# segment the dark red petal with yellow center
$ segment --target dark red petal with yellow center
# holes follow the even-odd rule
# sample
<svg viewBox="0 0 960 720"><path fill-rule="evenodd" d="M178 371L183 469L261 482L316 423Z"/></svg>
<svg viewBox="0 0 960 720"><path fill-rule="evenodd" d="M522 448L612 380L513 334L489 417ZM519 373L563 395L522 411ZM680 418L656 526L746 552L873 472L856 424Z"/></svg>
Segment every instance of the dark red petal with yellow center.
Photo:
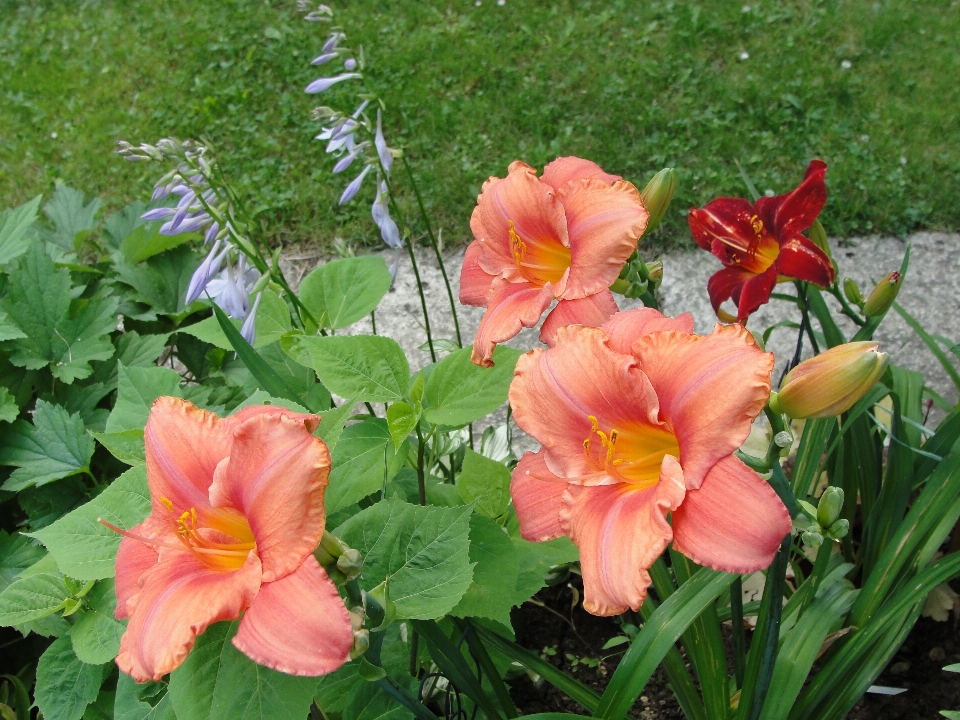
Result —
<svg viewBox="0 0 960 720"><path fill-rule="evenodd" d="M757 276L738 267L726 267L713 274L708 281L708 294L715 312L719 310L722 304L733 296L735 292L739 295L739 289L749 280Z"/></svg>
<svg viewBox="0 0 960 720"><path fill-rule="evenodd" d="M822 211L827 199L827 194L824 180L827 170L826 164L820 160L813 160L809 165L804 179L799 186L789 193L774 197L763 197L757 200L755 206L758 214L768 228L779 240L781 244L810 228Z"/></svg>
<svg viewBox="0 0 960 720"><path fill-rule="evenodd" d="M317 676L333 672L348 660L353 641L350 618L334 584L312 555L308 555L301 566L281 579L263 585L249 609L245 612L233 641L235 647L259 664L290 675Z"/></svg>
<svg viewBox="0 0 960 720"><path fill-rule="evenodd" d="M738 309L738 320L743 322L762 305L768 302L776 284L778 275L777 266L773 265L762 274L750 276L741 286L733 289L733 297Z"/></svg>
<svg viewBox="0 0 960 720"><path fill-rule="evenodd" d="M602 170L597 164L592 161L572 156L558 158L546 165L540 180L557 190L559 190L570 181L586 178L594 178L610 185L621 179L621 176L609 174Z"/></svg>
<svg viewBox="0 0 960 720"><path fill-rule="evenodd" d="M833 264L823 251L807 238L801 235L797 235L782 246L780 254L775 264L776 271L779 275L809 282L825 287L832 284L835 276Z"/></svg>
<svg viewBox="0 0 960 720"><path fill-rule="evenodd" d="M563 506L563 496L568 486L567 481L551 473L544 461L544 453L541 451L536 453L526 452L513 471L510 488L511 494L518 518L521 536L528 541L537 542L554 539L565 534L560 524L560 511Z"/></svg>
<svg viewBox="0 0 960 720"><path fill-rule="evenodd" d="M721 197L712 201L702 209L693 208L689 211L688 220L693 237L699 246L716 254L714 247L715 241L720 241L723 245L744 256L751 254L758 243L756 221L757 215L752 204L745 199ZM718 255L721 260L727 261L728 258Z"/></svg>
<svg viewBox="0 0 960 720"><path fill-rule="evenodd" d="M722 459L709 471L699 489L688 489L682 504L673 513L674 548L701 565L732 573L748 573L767 567L776 553L784 536L791 531L791 519L784 505L769 484L734 456L730 455Z"/></svg>
<svg viewBox="0 0 960 720"><path fill-rule="evenodd" d="M551 347L555 344L555 336L560 327L573 324L577 324L592 327L599 327L619 310L612 293L607 287L599 292L580 299L572 300L561 299L553 310L548 314L541 327L540 341Z"/></svg>
<svg viewBox="0 0 960 720"><path fill-rule="evenodd" d="M117 663L121 670L140 682L160 679L181 664L193 647L197 636L214 622L236 619L254 600L261 585L261 566L256 554L251 552L241 569L230 572L216 572L187 549L161 548L159 562L142 576L142 588L121 641Z"/></svg>
<svg viewBox="0 0 960 720"><path fill-rule="evenodd" d="M496 344L509 340L518 334L523 327L534 327L554 299L553 287L549 285L541 287L524 282L512 283L500 277L494 281L486 312L480 322L471 356L472 362L483 367L493 366L492 356Z"/></svg>
<svg viewBox="0 0 960 720"><path fill-rule="evenodd" d="M584 586L584 608L592 614L606 616L622 613L628 608L637 610L646 597L650 581L648 569L668 545L674 534L665 516L680 505L685 495L683 473L675 458L665 455L659 482L645 489L638 489L627 483L587 487L570 485L561 512L561 525L580 550L581 564Z"/></svg>

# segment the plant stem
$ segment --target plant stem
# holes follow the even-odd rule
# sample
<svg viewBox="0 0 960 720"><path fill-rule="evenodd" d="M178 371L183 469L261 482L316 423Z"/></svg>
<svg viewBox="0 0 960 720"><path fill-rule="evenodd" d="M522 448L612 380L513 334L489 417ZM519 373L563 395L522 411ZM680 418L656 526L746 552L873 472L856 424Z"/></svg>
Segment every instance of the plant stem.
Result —
<svg viewBox="0 0 960 720"><path fill-rule="evenodd" d="M841 312L859 326L863 326L865 322L852 308L848 303L843 293L836 282L827 290L838 300L841 306Z"/></svg>
<svg viewBox="0 0 960 720"><path fill-rule="evenodd" d="M743 684L745 667L745 636L743 618L742 577L737 577L729 588L730 596L734 670L737 688L742 688Z"/></svg>
<svg viewBox="0 0 960 720"><path fill-rule="evenodd" d="M426 506L425 470L424 467L424 449L425 443L418 424L416 429L418 441L417 458L417 472L419 505Z"/></svg>
<svg viewBox="0 0 960 720"><path fill-rule="evenodd" d="M802 314L801 333L805 328L815 355L820 353L819 348L813 333L808 312L807 303L806 285L798 280L797 284L798 298L798 306ZM795 358L795 364L799 362L799 358Z"/></svg>
<svg viewBox="0 0 960 720"><path fill-rule="evenodd" d="M823 542L819 547L812 571L808 579L809 584L809 588L798 613L798 618L804 612L808 605L812 603L829 566L833 548L833 540L825 537Z"/></svg>
<svg viewBox="0 0 960 720"><path fill-rule="evenodd" d="M410 236L408 235L405 242L412 265L415 276L425 322L425 328L432 362L436 362L437 358L433 343L427 306L414 250Z"/></svg>

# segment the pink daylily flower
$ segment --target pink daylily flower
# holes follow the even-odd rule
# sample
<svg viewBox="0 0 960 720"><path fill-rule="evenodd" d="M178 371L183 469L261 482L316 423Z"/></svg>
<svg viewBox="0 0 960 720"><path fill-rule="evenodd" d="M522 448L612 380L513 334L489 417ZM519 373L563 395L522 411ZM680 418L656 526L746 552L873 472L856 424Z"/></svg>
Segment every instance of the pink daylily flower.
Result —
<svg viewBox="0 0 960 720"><path fill-rule="evenodd" d="M635 249L649 217L638 190L619 176L608 174L591 161L568 156L549 163L539 179L535 169L518 160L509 166L507 178L491 178L485 182L470 222L475 241L468 246L462 267L460 302L488 308L479 326L472 355L473 363L491 367L494 346L517 335L523 327L533 327L556 298L559 302L542 325L540 339L550 346L558 328L571 323L598 326L619 310L609 288Z"/></svg>
<svg viewBox="0 0 960 720"><path fill-rule="evenodd" d="M146 464L152 511L145 521L124 534L116 560L117 619L130 618L116 663L137 681L157 680L180 665L191 650L197 636L212 623L242 617L233 645L259 664L293 675L321 675L339 668L348 658L353 639L349 616L335 586L312 555L322 536L325 520L323 498L331 465L327 446L312 434L320 419L274 406L251 406L224 420L179 398L161 397L154 404L145 430Z"/></svg>
<svg viewBox="0 0 960 720"><path fill-rule="evenodd" d="M585 593L584 608L597 615L612 615L641 607L651 581L647 570L672 540L675 548L699 564L731 572L750 572L768 566L792 524L788 512L769 484L734 456L769 397L773 356L760 350L744 327L718 325L708 336L696 336L690 314L670 319L651 309L642 308L616 314L598 329L573 325L558 330L553 348L533 351L520 358L509 394L517 425L542 443L541 451L525 454L512 475L511 492L525 540L543 541L566 535L579 546Z"/></svg>

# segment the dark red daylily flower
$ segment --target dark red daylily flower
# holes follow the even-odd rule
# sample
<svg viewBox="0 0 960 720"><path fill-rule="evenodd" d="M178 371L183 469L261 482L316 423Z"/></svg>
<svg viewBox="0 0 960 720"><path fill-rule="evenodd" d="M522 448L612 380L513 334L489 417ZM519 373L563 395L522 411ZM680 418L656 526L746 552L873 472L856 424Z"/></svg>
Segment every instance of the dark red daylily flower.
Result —
<svg viewBox="0 0 960 720"><path fill-rule="evenodd" d="M737 320L743 322L769 299L774 287L778 282L795 279L825 286L832 284L835 275L832 263L825 253L802 233L811 227L824 207L826 200L825 176L828 168L822 160L812 160L808 168L803 182L790 193L773 197L762 197L752 204L744 198L717 198L701 209L691 208L688 218L693 237L700 247L713 253L726 266L711 277L708 284L708 291L714 310L721 314L720 305L731 297L738 308Z"/></svg>

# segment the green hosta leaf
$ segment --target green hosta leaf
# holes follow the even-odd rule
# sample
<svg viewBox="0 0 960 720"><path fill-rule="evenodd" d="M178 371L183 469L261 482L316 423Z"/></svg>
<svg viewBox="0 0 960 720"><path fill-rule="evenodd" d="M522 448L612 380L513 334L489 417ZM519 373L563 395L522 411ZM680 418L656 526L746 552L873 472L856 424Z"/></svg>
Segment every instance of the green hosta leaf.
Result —
<svg viewBox="0 0 960 720"><path fill-rule="evenodd" d="M399 450L399 448L416 426L419 420L419 413L408 403L402 401L390 405L386 414L389 431L393 440L395 449Z"/></svg>
<svg viewBox="0 0 960 720"><path fill-rule="evenodd" d="M166 684L155 682L140 684L124 673L120 673L118 678L116 694L112 720L177 720Z"/></svg>
<svg viewBox="0 0 960 720"><path fill-rule="evenodd" d="M71 631L71 636L74 652L81 661L90 664L101 664L113 660L119 651L120 641L125 629L125 625L114 618L116 599L114 582L108 579L99 581L87 596L89 606L87 610L78 616Z"/></svg>
<svg viewBox="0 0 960 720"><path fill-rule="evenodd" d="M188 246L184 245L155 256L142 263L133 264L120 262L115 265L119 278L135 290L138 300L148 305L157 313L179 316L185 312L186 308L184 302L191 277L202 260Z"/></svg>
<svg viewBox="0 0 960 720"><path fill-rule="evenodd" d="M405 453L395 451L386 421L379 419L370 419L347 427L341 432L332 455L332 469L329 486L325 495L325 504L328 513L333 513L358 501L383 487L384 483L394 477L402 465Z"/></svg>
<svg viewBox="0 0 960 720"><path fill-rule="evenodd" d="M33 240L33 236L29 231L35 222L42 196L38 196L18 208L4 210L0 215L0 265L5 265L25 253Z"/></svg>
<svg viewBox="0 0 960 720"><path fill-rule="evenodd" d="M458 491L465 502L476 502L476 512L490 518L499 517L505 510L510 499L510 489L511 471L502 464L489 459L466 447L461 474L457 478Z"/></svg>
<svg viewBox="0 0 960 720"><path fill-rule="evenodd" d="M124 239L138 227L148 223L140 217L148 209L148 205L141 201L137 200L107 218L104 227L104 239L110 247L117 248Z"/></svg>
<svg viewBox="0 0 960 720"><path fill-rule="evenodd" d="M364 317L374 310L392 284L392 278L383 259L377 255L336 260L321 266L309 274L300 285L300 299L321 326L336 329L346 327Z"/></svg>
<svg viewBox="0 0 960 720"><path fill-rule="evenodd" d="M116 299L97 297L71 302L69 270L56 268L38 242L21 259L9 277L8 293L2 308L26 337L10 341L12 364L34 370L49 366L55 377L67 383L87 377L93 372L89 361L109 359L115 351L108 335L115 327Z"/></svg>
<svg viewBox="0 0 960 720"><path fill-rule="evenodd" d="M109 665L89 665L80 661L74 653L70 637L61 637L48 647L39 660L36 673L35 701L45 720L80 720L86 707L97 698L102 683L109 669Z"/></svg>
<svg viewBox="0 0 960 720"><path fill-rule="evenodd" d="M25 421L16 421L4 437L4 445L0 450L0 463L18 467L2 487L6 490L17 491L35 485L42 485L75 474L89 471L89 464L94 448L93 440L87 435L79 415L70 415L61 407L37 400L33 426Z"/></svg>
<svg viewBox="0 0 960 720"><path fill-rule="evenodd" d="M369 590L390 576L390 594L400 618L433 619L448 613L455 607L470 586L473 578L473 565L470 561L469 542L471 507L451 508L423 507L409 504L393 498L373 505L348 520L336 530L336 535L361 552L365 561L361 584Z"/></svg>
<svg viewBox="0 0 960 720"><path fill-rule="evenodd" d="M89 432L91 436L99 442L116 458L127 465L137 465L145 462L144 431L137 428L123 431L110 433L103 433Z"/></svg>
<svg viewBox="0 0 960 720"><path fill-rule="evenodd" d="M26 334L10 319L6 312L0 309L0 341L11 340L16 339L25 338Z"/></svg>
<svg viewBox="0 0 960 720"><path fill-rule="evenodd" d="M143 430L154 401L160 396L169 396L182 397L179 374L170 369L153 366L142 368L126 367L118 365L118 394L116 404L107 421L106 428L107 433L116 433L129 430Z"/></svg>
<svg viewBox="0 0 960 720"><path fill-rule="evenodd" d="M20 578L11 583L0 595L0 626L18 625L43 618L56 612L70 594L61 576L51 573L41 573Z"/></svg>
<svg viewBox="0 0 960 720"><path fill-rule="evenodd" d="M169 691L177 720L287 720L306 717L319 681L316 677L300 677L284 674L256 664L234 647L230 641L235 634L238 622L214 624L199 637L193 650L181 666L171 673Z"/></svg>
<svg viewBox="0 0 960 720"><path fill-rule="evenodd" d="M275 342L292 328L289 310L285 302L275 293L270 290L264 290L255 320L256 326L255 348L264 347ZM189 334L203 341L225 350L233 351L233 347L225 335L216 317L211 316L198 323L180 328L180 332ZM230 320L239 331L243 325L243 320Z"/></svg>
<svg viewBox="0 0 960 720"><path fill-rule="evenodd" d="M0 530L0 592L7 588L25 569L31 566L39 560L46 554L43 548L28 538L18 533L8 535L5 530Z"/></svg>
<svg viewBox="0 0 960 720"><path fill-rule="evenodd" d="M427 378L424 399L424 417L431 423L448 426L463 426L492 412L505 403L516 363L523 351L501 346L494 351L493 359L496 365L492 368L481 368L470 362L471 348L465 348L452 353L438 363Z"/></svg>
<svg viewBox="0 0 960 720"><path fill-rule="evenodd" d="M46 239L67 250L75 250L83 239L96 224L95 216L100 206L100 200L95 198L85 205L83 192L73 189L61 184L57 186L52 199L44 205L43 212L53 222L55 229Z"/></svg>
<svg viewBox="0 0 960 720"><path fill-rule="evenodd" d="M14 397L9 394L6 387L0 387L0 421L12 423L16 420L19 414L19 408Z"/></svg>
<svg viewBox="0 0 960 720"><path fill-rule="evenodd" d="M470 545L469 558L475 564L472 583L460 601L450 614L460 617L487 617L510 628L510 610L516 603L516 593L508 591L515 588L520 568L512 540L502 528L493 520L474 514L470 519Z"/></svg>
<svg viewBox="0 0 960 720"><path fill-rule="evenodd" d="M101 518L122 529L128 529L144 520L151 508L145 468L139 466L129 469L93 500L72 511L51 525L31 534L46 546L63 572L73 578L84 581L113 577L115 560L121 537L97 521Z"/></svg>
<svg viewBox="0 0 960 720"><path fill-rule="evenodd" d="M343 397L356 397L359 401L378 402L391 402L401 400L406 389L409 377L409 366L401 347L391 338L372 336L323 337L299 335L285 337L282 342L284 350L299 363L314 369L322 383L332 392Z"/></svg>

